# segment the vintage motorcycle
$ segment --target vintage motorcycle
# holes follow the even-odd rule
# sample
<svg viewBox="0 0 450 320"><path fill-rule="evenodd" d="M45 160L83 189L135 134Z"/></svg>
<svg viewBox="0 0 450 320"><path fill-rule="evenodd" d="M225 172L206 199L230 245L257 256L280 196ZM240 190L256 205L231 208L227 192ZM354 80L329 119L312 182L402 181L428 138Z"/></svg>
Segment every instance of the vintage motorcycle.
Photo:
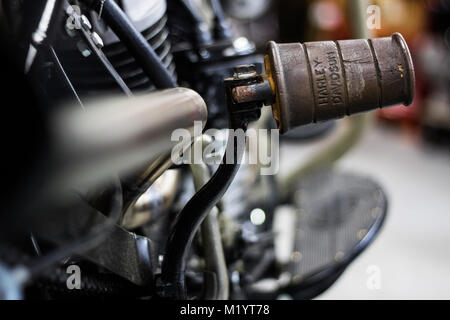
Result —
<svg viewBox="0 0 450 320"><path fill-rule="evenodd" d="M3 104L4 172L0 220L0 297L4 299L138 298L167 299L311 299L330 287L379 231L387 211L387 199L381 187L369 179L331 170L326 160L315 158L283 179L275 175L277 166L248 161L258 148L268 151L269 161L276 158L279 131L298 143L314 136L333 134L334 119L397 104L411 105L414 92L414 70L406 43L399 33L386 38L298 43L269 42L264 53L240 31L237 20L251 21L272 7L268 1L229 1L155 0L1 0L2 62L2 89ZM361 124L353 120L345 135L354 142ZM348 147L336 142L330 147L342 155Z"/></svg>

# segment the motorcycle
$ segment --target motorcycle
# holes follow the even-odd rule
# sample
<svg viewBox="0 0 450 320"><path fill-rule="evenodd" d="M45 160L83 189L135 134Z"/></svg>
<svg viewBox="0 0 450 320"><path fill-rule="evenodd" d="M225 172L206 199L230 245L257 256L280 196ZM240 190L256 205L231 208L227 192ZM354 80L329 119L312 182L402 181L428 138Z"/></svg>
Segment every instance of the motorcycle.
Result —
<svg viewBox="0 0 450 320"><path fill-rule="evenodd" d="M270 9L270 1L227 1L223 7L221 1L165 0L1 0L2 95L9 104L2 109L12 128L3 125L2 138L14 136L11 147L5 147L4 178L0 219L0 297L4 299L144 298L149 299L312 299L330 287L372 241L380 229L387 213L387 198L382 188L370 179L329 169L329 157L320 154L281 179L278 175L279 132L298 142L332 132L333 120L387 106L412 103L414 92L414 70L406 42L399 33L383 38L295 43L268 42L264 52L238 31L238 22L229 15L250 21ZM363 127L357 115L347 126L340 142L334 141L325 154L338 157L355 143Z"/></svg>

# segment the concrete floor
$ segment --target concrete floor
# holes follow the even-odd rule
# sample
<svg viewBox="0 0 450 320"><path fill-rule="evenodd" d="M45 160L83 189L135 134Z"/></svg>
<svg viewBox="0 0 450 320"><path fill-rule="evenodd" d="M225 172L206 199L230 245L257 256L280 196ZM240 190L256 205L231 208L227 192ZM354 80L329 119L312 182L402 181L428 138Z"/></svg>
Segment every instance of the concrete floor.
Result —
<svg viewBox="0 0 450 320"><path fill-rule="evenodd" d="M427 146L420 142L390 128L376 126L369 130L356 148L340 161L338 168L360 173L371 177L384 187L389 198L389 212L384 226L374 243L355 261L349 267L340 279L318 299L450 299L450 151ZM298 159L306 156L309 146L293 147L282 147L281 154L282 160L288 158L288 165L292 165Z"/></svg>

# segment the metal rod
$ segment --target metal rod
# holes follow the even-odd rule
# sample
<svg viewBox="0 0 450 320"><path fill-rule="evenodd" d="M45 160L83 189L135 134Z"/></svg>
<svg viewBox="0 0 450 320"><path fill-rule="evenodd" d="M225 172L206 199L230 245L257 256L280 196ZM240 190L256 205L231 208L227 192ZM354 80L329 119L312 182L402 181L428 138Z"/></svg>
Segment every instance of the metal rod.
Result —
<svg viewBox="0 0 450 320"><path fill-rule="evenodd" d="M185 299L187 295L185 284L185 266L188 253L195 235L202 222L212 209L223 196L234 178L240 166L240 162L245 150L245 143L240 143L231 129L226 150L221 164L211 179L195 194L178 215L168 239L165 256L163 261L162 270L162 277L165 293L170 297L177 299ZM232 126L232 130L240 128ZM232 160L230 164L230 154Z"/></svg>
<svg viewBox="0 0 450 320"><path fill-rule="evenodd" d="M206 263L206 271L214 272L216 277L205 277L205 286L217 289L215 290L206 290L206 292L214 292L214 296L206 296L205 299L210 300L227 300L229 295L229 282L226 263L222 243L219 226L218 215L218 208L215 206L206 217L201 225L201 234L204 254L204 258ZM195 189L198 191L207 183L210 178L210 172L208 166L204 163L197 164L192 160L190 167L193 177ZM209 136L204 135L196 141L191 149L192 156L196 147L201 147L202 153L212 140ZM215 284L208 283L212 278Z"/></svg>

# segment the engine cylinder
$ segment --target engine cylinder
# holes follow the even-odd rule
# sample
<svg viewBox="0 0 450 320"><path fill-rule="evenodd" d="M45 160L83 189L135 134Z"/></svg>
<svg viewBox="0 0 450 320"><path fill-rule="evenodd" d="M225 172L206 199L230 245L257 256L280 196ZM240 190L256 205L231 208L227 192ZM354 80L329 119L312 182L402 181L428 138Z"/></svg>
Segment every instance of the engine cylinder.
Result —
<svg viewBox="0 0 450 320"><path fill-rule="evenodd" d="M133 24L149 43L174 78L176 78L175 65L173 59L167 24L166 7L166 0L123 0L120 5ZM146 75L125 46L117 37L103 22L96 13L92 12L90 18L94 30L99 34L105 45L102 49L105 54L129 88L133 91L147 92L156 90L151 80ZM99 93L119 90L116 82L106 71L104 66L100 64L97 58L92 55L88 57L83 57L77 48L69 47L63 51L64 60L68 74L78 92L84 96L94 96Z"/></svg>

